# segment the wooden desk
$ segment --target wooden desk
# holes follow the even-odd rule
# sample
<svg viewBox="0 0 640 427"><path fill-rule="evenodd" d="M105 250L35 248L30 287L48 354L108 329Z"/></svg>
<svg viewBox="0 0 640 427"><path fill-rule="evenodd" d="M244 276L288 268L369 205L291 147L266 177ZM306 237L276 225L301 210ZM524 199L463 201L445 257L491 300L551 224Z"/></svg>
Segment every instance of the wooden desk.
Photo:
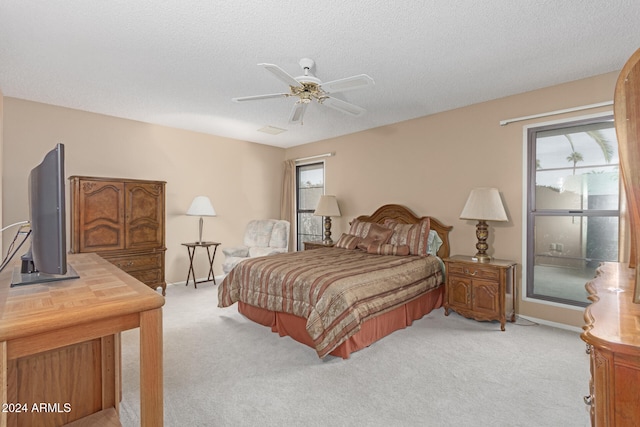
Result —
<svg viewBox="0 0 640 427"><path fill-rule="evenodd" d="M10 288L11 267L0 273L0 404L12 405L9 412L0 412L0 427L37 426L57 426L75 421L84 425L95 425L97 419L102 426L106 421L119 424L117 417L121 395L120 331L140 327L140 384L141 426L163 426L162 309L164 298L141 282L94 254L76 254L68 256L68 262L79 274L81 278L46 284L39 284Z"/></svg>

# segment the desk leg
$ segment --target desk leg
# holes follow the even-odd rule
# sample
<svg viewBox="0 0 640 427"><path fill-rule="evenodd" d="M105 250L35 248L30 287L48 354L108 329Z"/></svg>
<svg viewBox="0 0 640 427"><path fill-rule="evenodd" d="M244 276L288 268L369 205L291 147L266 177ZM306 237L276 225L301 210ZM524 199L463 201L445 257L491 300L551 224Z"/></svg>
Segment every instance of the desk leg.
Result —
<svg viewBox="0 0 640 427"><path fill-rule="evenodd" d="M511 276L512 286L512 300L513 308L510 320L512 323L516 321L516 309L517 293L516 295L517 290L517 286L516 279L517 281L516 272L517 266L515 265L511 268L512 272Z"/></svg>
<svg viewBox="0 0 640 427"><path fill-rule="evenodd" d="M7 342L3 340L0 344L0 403L8 403L8 392L7 390L9 381L8 380L8 370L7 347ZM0 415L0 427L7 427L8 425L7 412L1 410Z"/></svg>
<svg viewBox="0 0 640 427"><path fill-rule="evenodd" d="M195 247L192 248L188 247L187 248L189 256L189 260L190 264L187 279L185 285L186 286L188 286L190 277L193 277L194 284L194 288L198 289L197 288L197 287L193 262L195 251Z"/></svg>
<svg viewBox="0 0 640 427"><path fill-rule="evenodd" d="M140 410L142 427L163 427L163 350L162 327L162 308L140 312Z"/></svg>
<svg viewBox="0 0 640 427"><path fill-rule="evenodd" d="M102 380L102 409L114 408L119 415L119 406L121 398L121 391L120 348L119 343L120 333L115 333L117 334L105 336L101 338Z"/></svg>

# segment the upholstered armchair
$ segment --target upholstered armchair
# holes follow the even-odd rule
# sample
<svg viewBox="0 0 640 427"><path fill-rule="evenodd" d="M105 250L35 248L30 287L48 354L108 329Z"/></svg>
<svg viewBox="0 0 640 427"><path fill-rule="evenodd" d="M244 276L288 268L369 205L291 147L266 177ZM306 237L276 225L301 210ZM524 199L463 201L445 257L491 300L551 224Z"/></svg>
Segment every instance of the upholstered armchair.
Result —
<svg viewBox="0 0 640 427"><path fill-rule="evenodd" d="M225 260L222 267L225 274L229 273L235 265L246 259L255 257L271 255L288 251L288 246L290 227L290 222L283 220L267 219L265 220L253 220L248 223L244 235L242 246L223 248L222 250L225 256Z"/></svg>

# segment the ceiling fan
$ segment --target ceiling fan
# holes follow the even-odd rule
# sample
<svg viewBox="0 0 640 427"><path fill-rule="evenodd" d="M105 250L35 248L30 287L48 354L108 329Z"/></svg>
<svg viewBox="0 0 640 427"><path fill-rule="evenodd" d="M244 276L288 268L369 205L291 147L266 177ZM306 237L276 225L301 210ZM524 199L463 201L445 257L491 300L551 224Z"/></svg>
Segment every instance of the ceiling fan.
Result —
<svg viewBox="0 0 640 427"><path fill-rule="evenodd" d="M302 124L303 117L308 104L313 100L323 105L353 116L359 116L367 112L364 108L333 97L333 94L366 87L374 85L374 80L366 74L357 75L324 83L310 73L315 63L312 59L304 58L298 62L305 74L295 78L276 65L265 63L257 64L263 67L289 86L289 92L232 98L236 102L294 96L299 98L295 103L289 117L289 124Z"/></svg>

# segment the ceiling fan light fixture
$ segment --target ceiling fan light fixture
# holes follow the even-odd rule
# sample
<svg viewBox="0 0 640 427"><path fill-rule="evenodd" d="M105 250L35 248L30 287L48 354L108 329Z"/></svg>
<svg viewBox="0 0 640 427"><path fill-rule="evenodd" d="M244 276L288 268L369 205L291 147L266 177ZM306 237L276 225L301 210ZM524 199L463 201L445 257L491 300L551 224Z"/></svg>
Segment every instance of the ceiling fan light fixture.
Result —
<svg viewBox="0 0 640 427"><path fill-rule="evenodd" d="M289 123L294 124L303 124L303 117L305 112L308 105L308 100L307 102L297 101L294 105L289 118Z"/></svg>
<svg viewBox="0 0 640 427"><path fill-rule="evenodd" d="M363 107L332 97L334 93L342 92L374 85L374 80L366 74L357 75L324 83L310 73L315 64L313 60L304 57L298 64L303 68L304 76L294 77L276 65L265 63L258 64L289 86L289 93L272 94L233 98L236 102L294 96L299 98L294 105L289 118L289 124L302 124L302 119L307 106L313 100L341 112L354 116L362 116L366 111Z"/></svg>

